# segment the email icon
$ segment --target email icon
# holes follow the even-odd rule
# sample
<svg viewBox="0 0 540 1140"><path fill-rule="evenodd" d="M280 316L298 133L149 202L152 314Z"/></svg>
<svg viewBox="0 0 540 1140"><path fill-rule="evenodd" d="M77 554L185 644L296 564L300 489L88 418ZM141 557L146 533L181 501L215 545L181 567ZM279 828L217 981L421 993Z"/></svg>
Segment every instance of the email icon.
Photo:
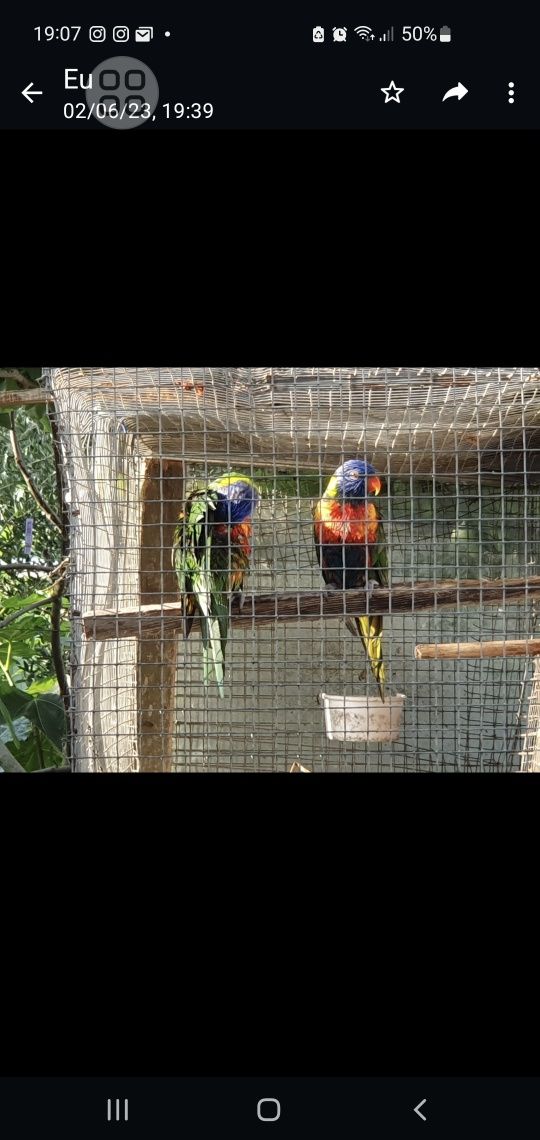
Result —
<svg viewBox="0 0 540 1140"><path fill-rule="evenodd" d="M150 42L153 37L153 27L145 26L140 26L135 31L135 42Z"/></svg>

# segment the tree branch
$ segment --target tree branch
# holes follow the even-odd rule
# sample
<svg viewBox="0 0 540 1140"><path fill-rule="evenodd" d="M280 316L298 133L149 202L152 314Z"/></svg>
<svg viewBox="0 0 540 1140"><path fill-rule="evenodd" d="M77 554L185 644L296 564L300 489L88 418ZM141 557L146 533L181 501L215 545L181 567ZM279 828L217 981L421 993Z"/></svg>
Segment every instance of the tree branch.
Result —
<svg viewBox="0 0 540 1140"><path fill-rule="evenodd" d="M30 473L27 469L24 462L16 434L15 425L15 413L11 412L10 417L11 428L10 431L10 440L15 461L30 492L51 524L62 533L62 523L58 515L48 505L39 491L34 482Z"/></svg>
<svg viewBox="0 0 540 1140"><path fill-rule="evenodd" d="M61 511L62 556L65 560L69 553L69 515L64 493L62 456L58 426L54 406L46 408L51 430L55 470L55 475L57 491L57 496Z"/></svg>
<svg viewBox="0 0 540 1140"><path fill-rule="evenodd" d="M61 645L60 629L61 611L61 591L53 601L52 615L51 646L54 665L65 709L67 724L66 749L69 770L73 769L74 762L73 751L74 727L70 691L64 667ZM55 591L60 585L63 592L69 594L65 589L65 581L69 559L69 516L64 491L62 453L55 406L47 408L51 431L54 458L57 495L61 510L62 562L59 567L65 568L56 584Z"/></svg>
<svg viewBox="0 0 540 1140"><path fill-rule="evenodd" d="M62 598L64 592L65 570L54 586L52 592L51 627L51 646L53 662L68 721L70 713L70 694L62 656L60 627Z"/></svg>
<svg viewBox="0 0 540 1140"><path fill-rule="evenodd" d="M18 562L14 562L7 564L0 561L0 573L17 573L27 571L31 573L43 574L52 577L58 570L62 564L57 565L42 563Z"/></svg>
<svg viewBox="0 0 540 1140"><path fill-rule="evenodd" d="M50 603L52 599L51 597L47 597L23 607L15 613L6 618L0 622L0 630L5 628L17 620L26 613L30 612Z"/></svg>

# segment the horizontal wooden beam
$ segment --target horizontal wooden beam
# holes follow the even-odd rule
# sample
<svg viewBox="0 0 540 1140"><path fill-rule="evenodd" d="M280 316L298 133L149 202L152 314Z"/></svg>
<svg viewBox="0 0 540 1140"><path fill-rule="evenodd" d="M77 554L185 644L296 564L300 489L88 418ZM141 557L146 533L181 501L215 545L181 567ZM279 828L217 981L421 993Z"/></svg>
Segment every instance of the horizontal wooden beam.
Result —
<svg viewBox="0 0 540 1140"><path fill-rule="evenodd" d="M26 390L12 390L0 393L0 409L9 408L15 408L30 405L52 403L54 400L54 396L49 390L42 388L33 388Z"/></svg>
<svg viewBox="0 0 540 1140"><path fill-rule="evenodd" d="M500 580L492 579L430 582L425 580L410 584L401 583L389 589L377 588L370 594L363 589L342 591L299 591L291 594L245 595L242 609L235 598L231 607L231 621L233 625L246 626L272 623L276 621L292 621L362 615L368 613L393 614L476 605L508 605L540 597L540 575L535 577ZM86 638L100 640L153 635L159 638L180 631L182 624L182 602L172 602L82 614ZM193 629L199 627L196 619Z"/></svg>
<svg viewBox="0 0 540 1140"><path fill-rule="evenodd" d="M531 639L525 640L512 640L504 641L420 644L415 647L415 658L436 660L469 658L476 659L502 657L534 656L540 654L540 639Z"/></svg>

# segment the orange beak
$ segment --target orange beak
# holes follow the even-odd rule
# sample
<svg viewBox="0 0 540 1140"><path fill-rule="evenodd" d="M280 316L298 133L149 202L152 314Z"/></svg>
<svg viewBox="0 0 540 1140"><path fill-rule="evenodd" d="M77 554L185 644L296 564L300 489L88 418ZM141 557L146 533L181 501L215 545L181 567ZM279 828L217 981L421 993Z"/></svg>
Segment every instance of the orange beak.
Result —
<svg viewBox="0 0 540 1140"><path fill-rule="evenodd" d="M368 494L377 495L380 493L382 485L381 481L377 476L373 476L368 479L367 484L367 490Z"/></svg>

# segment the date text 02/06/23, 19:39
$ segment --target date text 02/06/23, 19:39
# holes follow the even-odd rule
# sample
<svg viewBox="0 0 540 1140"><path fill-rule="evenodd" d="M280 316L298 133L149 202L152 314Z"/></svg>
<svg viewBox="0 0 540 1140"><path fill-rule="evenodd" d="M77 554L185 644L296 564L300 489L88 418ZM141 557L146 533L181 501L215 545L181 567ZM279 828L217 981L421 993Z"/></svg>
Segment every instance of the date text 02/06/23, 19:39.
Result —
<svg viewBox="0 0 540 1140"><path fill-rule="evenodd" d="M117 56L102 62L91 72L82 72L74 68L65 68L64 73L64 86L67 91L85 91L85 102L65 102L64 107L64 118L89 119L93 116L109 126L127 129L149 120L154 122L159 115L167 119L208 121L214 115L214 106L210 101L178 102L165 101L159 105L159 86L154 72L143 61L124 56Z"/></svg>

